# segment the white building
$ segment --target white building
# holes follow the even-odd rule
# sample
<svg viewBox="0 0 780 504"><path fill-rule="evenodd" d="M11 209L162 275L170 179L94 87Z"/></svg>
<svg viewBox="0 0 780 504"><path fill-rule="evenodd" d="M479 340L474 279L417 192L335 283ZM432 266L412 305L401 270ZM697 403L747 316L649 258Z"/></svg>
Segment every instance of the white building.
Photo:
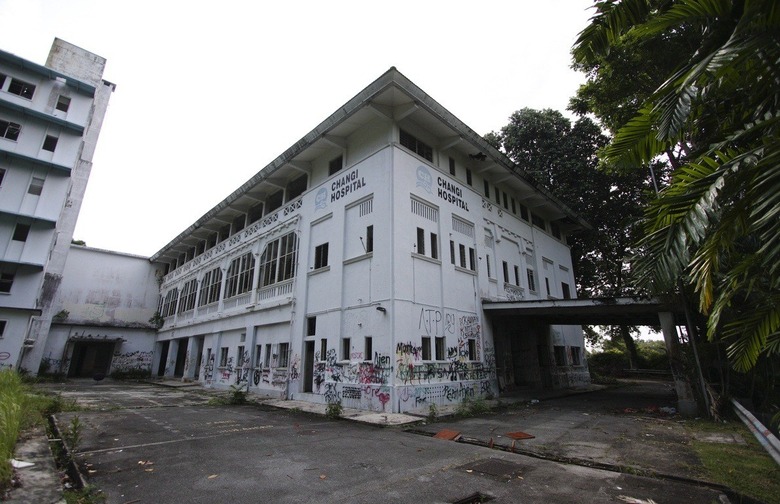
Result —
<svg viewBox="0 0 780 504"><path fill-rule="evenodd" d="M92 377L98 374L115 376L144 377L150 374L157 330L148 322L155 312L159 295L159 285L155 276L156 268L149 262L148 258L75 245L71 245L57 294L52 302L54 314L39 369L40 373L59 374L71 377Z"/></svg>
<svg viewBox="0 0 780 504"><path fill-rule="evenodd" d="M393 67L150 258L161 267L160 326L152 373L198 380L211 387L246 386L252 393L320 402L340 401L344 406L380 411L427 412L430 406L507 393L519 386L555 387L574 386L589 382L580 326L521 325L511 318L492 321L482 302L574 297L575 285L566 233L588 225L522 171Z"/></svg>
<svg viewBox="0 0 780 504"><path fill-rule="evenodd" d="M96 143L110 96L116 86L101 79L106 59L55 38L45 67L0 50L0 367L27 368L35 372L42 357L53 315L51 303L59 289L74 229L90 172Z"/></svg>

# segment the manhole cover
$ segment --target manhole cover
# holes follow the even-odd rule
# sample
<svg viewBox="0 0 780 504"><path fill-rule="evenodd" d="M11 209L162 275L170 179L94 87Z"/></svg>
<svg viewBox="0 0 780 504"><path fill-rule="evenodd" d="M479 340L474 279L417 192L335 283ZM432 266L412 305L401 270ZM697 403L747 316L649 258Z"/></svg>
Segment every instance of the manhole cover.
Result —
<svg viewBox="0 0 780 504"><path fill-rule="evenodd" d="M525 474L530 471L530 468L517 463L501 459L492 458L475 461L464 465L459 468L469 472L474 472L489 476L502 481L507 481L521 477Z"/></svg>

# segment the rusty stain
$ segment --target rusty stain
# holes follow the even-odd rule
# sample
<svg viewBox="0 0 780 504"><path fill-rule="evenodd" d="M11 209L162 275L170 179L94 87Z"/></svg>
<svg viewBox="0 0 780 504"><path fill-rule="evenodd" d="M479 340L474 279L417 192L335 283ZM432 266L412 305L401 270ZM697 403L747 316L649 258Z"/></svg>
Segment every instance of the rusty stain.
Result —
<svg viewBox="0 0 780 504"><path fill-rule="evenodd" d="M455 431L448 429L443 429L433 436L435 438L449 440L456 440L461 437L461 432Z"/></svg>
<svg viewBox="0 0 780 504"><path fill-rule="evenodd" d="M516 432L507 433L506 435L511 438L517 440L528 439L532 439L536 437L532 435L524 432L518 431Z"/></svg>

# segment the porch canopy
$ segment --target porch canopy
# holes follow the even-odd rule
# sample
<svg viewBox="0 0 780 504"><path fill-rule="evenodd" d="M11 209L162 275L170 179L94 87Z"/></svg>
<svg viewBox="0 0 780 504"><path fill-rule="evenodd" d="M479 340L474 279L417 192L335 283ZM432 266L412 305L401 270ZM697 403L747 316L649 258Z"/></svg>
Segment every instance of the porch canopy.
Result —
<svg viewBox="0 0 780 504"><path fill-rule="evenodd" d="M659 313L667 313L672 315L676 324L685 325L685 316L681 302L668 299L633 297L614 297L613 298L563 299L504 301L483 301L483 310L494 319L513 318L526 318L543 324L558 325L637 325L660 326Z"/></svg>

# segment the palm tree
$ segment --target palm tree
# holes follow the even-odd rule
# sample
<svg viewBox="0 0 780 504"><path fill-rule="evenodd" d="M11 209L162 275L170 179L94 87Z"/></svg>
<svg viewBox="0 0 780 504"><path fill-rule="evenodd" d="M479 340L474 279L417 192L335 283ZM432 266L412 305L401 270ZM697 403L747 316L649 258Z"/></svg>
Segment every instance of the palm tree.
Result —
<svg viewBox="0 0 780 504"><path fill-rule="evenodd" d="M663 154L674 155L679 162L670 183L647 208L644 219L645 235L640 244L642 252L633 265L638 283L658 291L672 291L681 278L695 290L700 311L707 316L707 336L728 341L728 354L735 369L743 372L753 367L761 354L780 354L780 110L780 4L774 0L607 0L595 3L596 13L573 47L575 62L589 62L607 53L613 45L626 38L659 37L682 30L696 30L701 40L684 65L667 79L634 118L619 130L603 154L607 162L620 166L641 166Z"/></svg>

